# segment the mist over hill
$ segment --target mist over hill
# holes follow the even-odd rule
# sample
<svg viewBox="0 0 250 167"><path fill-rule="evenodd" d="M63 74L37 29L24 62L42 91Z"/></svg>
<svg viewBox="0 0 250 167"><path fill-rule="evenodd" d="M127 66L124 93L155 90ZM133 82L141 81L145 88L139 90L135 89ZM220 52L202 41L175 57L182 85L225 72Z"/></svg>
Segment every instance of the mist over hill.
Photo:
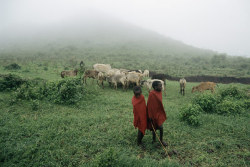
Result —
<svg viewBox="0 0 250 167"><path fill-rule="evenodd" d="M214 51L202 49L187 45L180 41L175 40L152 31L109 17L97 15L92 15L92 17L80 17L44 25L26 24L14 25L0 32L0 59L9 58L13 57L14 62L16 57L20 58L29 57L37 59L46 59L50 61L60 61L64 68L71 68L68 62L83 60L88 68L91 68L94 63L106 63L111 65L116 68L141 69L147 69L161 73L165 73L174 76L206 75L227 76L250 76L250 59L241 57L232 57L225 54L220 54Z"/></svg>
<svg viewBox="0 0 250 167"><path fill-rule="evenodd" d="M56 46L71 46L79 48L87 48L89 47L100 48L100 47L112 50L114 48L119 48L132 51L139 51L176 56L209 56L215 54L214 52L193 47L176 40L163 36L152 31L123 22L116 19L103 16L93 16L89 18L86 17L74 19L70 21L58 22L53 24L40 26L32 25L20 25L2 32L0 41L3 49L7 48L13 45L20 47L31 47L39 49L45 49L48 44Z"/></svg>

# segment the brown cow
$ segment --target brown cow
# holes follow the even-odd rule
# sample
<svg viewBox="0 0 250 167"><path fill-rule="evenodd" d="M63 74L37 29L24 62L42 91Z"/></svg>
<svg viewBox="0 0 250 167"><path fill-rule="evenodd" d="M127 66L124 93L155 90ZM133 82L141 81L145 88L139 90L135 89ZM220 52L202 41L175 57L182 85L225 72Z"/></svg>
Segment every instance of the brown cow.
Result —
<svg viewBox="0 0 250 167"><path fill-rule="evenodd" d="M77 76L77 74L78 70L76 69L77 70L66 71L62 71L61 73L61 77L64 78L66 76Z"/></svg>
<svg viewBox="0 0 250 167"><path fill-rule="evenodd" d="M192 93L196 91L203 92L205 90L211 90L212 94L213 93L215 89L216 83L212 82L201 82L198 86L194 86L192 89Z"/></svg>
<svg viewBox="0 0 250 167"><path fill-rule="evenodd" d="M86 78L90 78L97 79L98 75L99 72L95 70L86 70L84 74L84 75L83 79L86 84L88 84L86 82Z"/></svg>
<svg viewBox="0 0 250 167"><path fill-rule="evenodd" d="M183 77L182 80L181 78L179 82L180 84L180 91L181 95L183 95L184 97L185 93L186 81Z"/></svg>

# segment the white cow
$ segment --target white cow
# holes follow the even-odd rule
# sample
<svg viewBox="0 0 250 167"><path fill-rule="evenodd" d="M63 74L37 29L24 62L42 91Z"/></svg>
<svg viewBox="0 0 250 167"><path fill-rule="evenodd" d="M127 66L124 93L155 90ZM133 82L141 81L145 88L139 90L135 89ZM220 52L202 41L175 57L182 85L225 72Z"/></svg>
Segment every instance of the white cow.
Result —
<svg viewBox="0 0 250 167"><path fill-rule="evenodd" d="M110 64L94 64L93 66L94 70L97 70L95 71L106 73L110 70L111 70L111 68Z"/></svg>

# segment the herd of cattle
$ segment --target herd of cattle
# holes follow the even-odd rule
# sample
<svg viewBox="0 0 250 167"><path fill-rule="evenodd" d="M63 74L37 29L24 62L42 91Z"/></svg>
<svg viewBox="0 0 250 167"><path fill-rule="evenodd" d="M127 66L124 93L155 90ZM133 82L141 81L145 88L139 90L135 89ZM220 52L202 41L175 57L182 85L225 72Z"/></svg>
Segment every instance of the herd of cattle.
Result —
<svg viewBox="0 0 250 167"><path fill-rule="evenodd" d="M155 81L160 81L162 84L162 89L164 93L164 95L166 95L165 82L166 77L165 79L162 74L156 74L151 77L151 79L143 80L144 77L148 78L149 76L149 70L144 70L143 72L140 70L135 70L119 69L113 68L108 64L93 64L93 69L85 71L83 77L82 75L83 81L86 85L87 83L87 78L91 78L96 79L98 84L103 86L101 87L104 88L104 81L108 82L111 87L112 84L114 88L117 89L118 84L122 85L123 89L127 89L130 85L142 86L146 87L149 92L152 88L152 83ZM211 90L212 94L213 93L216 85L214 82L201 82L198 86L194 86L192 89L192 93L196 91L202 92L205 90ZM66 76L76 76L78 72L78 70L73 70L71 71L62 71L61 74L62 79ZM185 95L186 80L183 78L179 80L180 86L180 94Z"/></svg>

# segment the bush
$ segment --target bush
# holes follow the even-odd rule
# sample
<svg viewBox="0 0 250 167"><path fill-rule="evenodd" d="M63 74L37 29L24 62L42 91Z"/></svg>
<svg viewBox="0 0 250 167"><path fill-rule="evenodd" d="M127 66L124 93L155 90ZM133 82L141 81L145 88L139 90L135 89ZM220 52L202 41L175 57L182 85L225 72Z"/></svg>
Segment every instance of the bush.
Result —
<svg viewBox="0 0 250 167"><path fill-rule="evenodd" d="M196 126L200 125L201 124L199 120L199 115L202 111L202 108L198 105L194 104L192 105L190 104L186 107L182 107L181 109L180 116L180 120L182 121L186 121L189 125Z"/></svg>
<svg viewBox="0 0 250 167"><path fill-rule="evenodd" d="M247 97L246 93L241 90L240 90L236 87L234 86L233 88L232 86L230 87L225 89L221 91L220 92L221 98L223 99L227 97L232 97L238 99L247 98Z"/></svg>
<svg viewBox="0 0 250 167"><path fill-rule="evenodd" d="M14 64L11 64L7 66L5 66L5 69L8 70L17 70L21 69L21 65L20 67L17 63L12 63Z"/></svg>
<svg viewBox="0 0 250 167"><path fill-rule="evenodd" d="M33 111L34 111L38 110L39 106L39 101L37 100L32 100L31 107Z"/></svg>
<svg viewBox="0 0 250 167"><path fill-rule="evenodd" d="M200 106L204 112L211 113L215 112L216 109L215 108L217 104L219 101L219 97L217 97L214 95L210 93L203 93L205 94L201 94L197 96L193 99L193 104L196 104Z"/></svg>
<svg viewBox="0 0 250 167"><path fill-rule="evenodd" d="M232 100L228 99L226 99L224 100L216 106L216 111L218 114L229 115L241 114L241 113L245 112L244 103L245 102Z"/></svg>
<svg viewBox="0 0 250 167"><path fill-rule="evenodd" d="M42 88L36 85L30 83L26 83L24 84L19 88L15 91L15 97L16 99L31 100L38 100L43 99L43 97Z"/></svg>
<svg viewBox="0 0 250 167"><path fill-rule="evenodd" d="M18 76L13 74L9 74L5 75L1 75L0 78L0 91L6 91L14 89L16 89L22 85L22 84L26 83L26 80L25 80Z"/></svg>
<svg viewBox="0 0 250 167"><path fill-rule="evenodd" d="M80 79L73 78L69 78L56 82L46 82L42 85L37 84L37 82L33 81L22 85L19 89L16 90L15 95L16 99L35 100L40 100L45 98L55 103L60 104L64 104L68 105L70 104L74 104L80 100L82 98L83 94L83 86Z"/></svg>
<svg viewBox="0 0 250 167"><path fill-rule="evenodd" d="M57 93L57 98L55 98L54 102L60 104L74 104L82 98L83 88L83 86L80 79L67 79L63 80L58 83L57 84L58 91L54 93Z"/></svg>

